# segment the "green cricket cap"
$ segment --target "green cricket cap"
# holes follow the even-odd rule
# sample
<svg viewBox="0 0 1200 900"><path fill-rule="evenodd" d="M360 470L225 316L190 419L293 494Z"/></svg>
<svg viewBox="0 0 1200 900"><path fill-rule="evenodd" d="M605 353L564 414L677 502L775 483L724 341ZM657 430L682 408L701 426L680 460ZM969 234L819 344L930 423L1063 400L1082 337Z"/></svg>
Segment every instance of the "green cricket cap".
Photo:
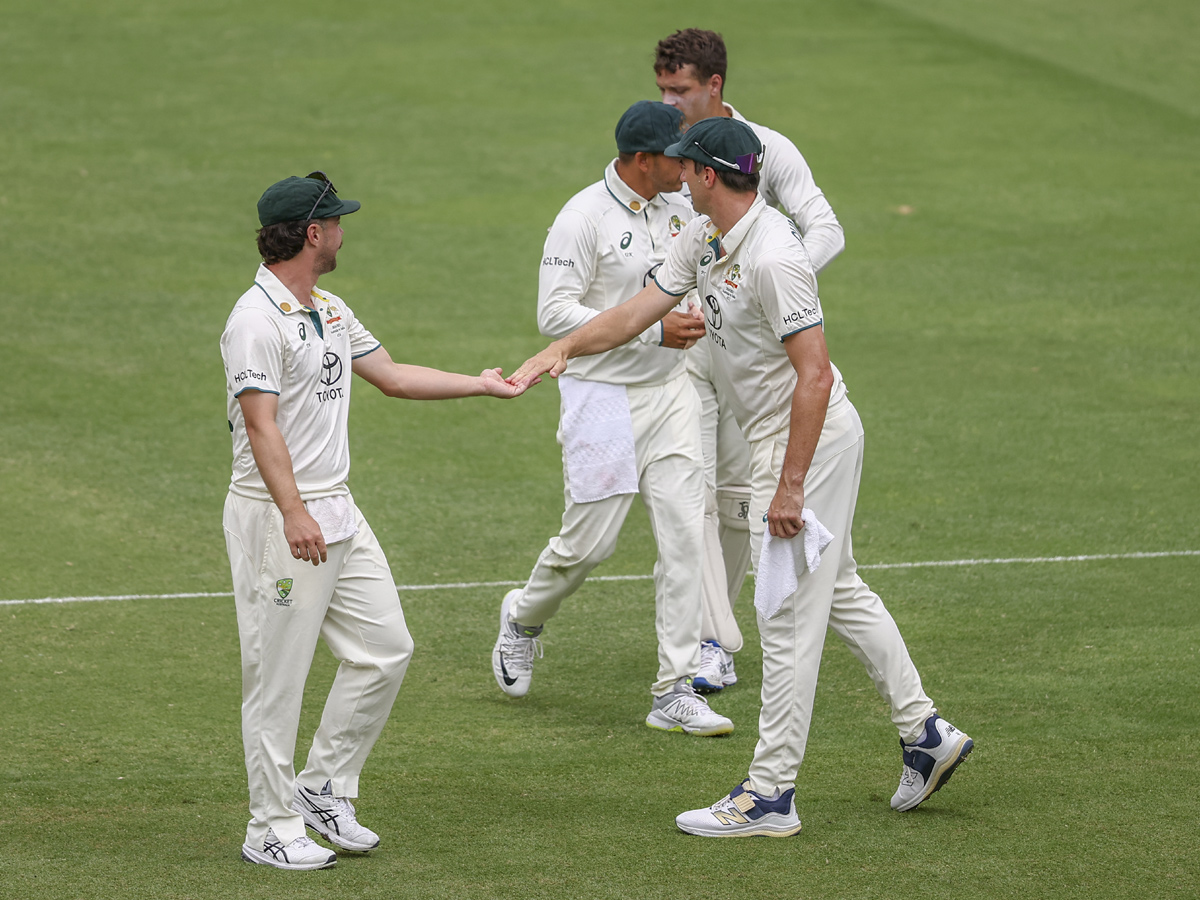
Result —
<svg viewBox="0 0 1200 900"><path fill-rule="evenodd" d="M700 121L689 127L683 136L664 151L667 156L694 159L714 169L749 174L758 172L761 167L763 155L763 146L754 131L744 122L728 117L713 117Z"/></svg>
<svg viewBox="0 0 1200 900"><path fill-rule="evenodd" d="M636 103L626 110L617 123L615 134L618 150L622 153L633 153L640 152L661 153L670 145L679 139L683 115L678 109L660 102L645 100Z"/></svg>
<svg viewBox="0 0 1200 900"><path fill-rule="evenodd" d="M359 210L361 205L359 201L340 199L332 183L323 172L314 172L306 177L291 176L273 184L262 195L257 206L260 223L264 227L283 222L327 218L349 214Z"/></svg>

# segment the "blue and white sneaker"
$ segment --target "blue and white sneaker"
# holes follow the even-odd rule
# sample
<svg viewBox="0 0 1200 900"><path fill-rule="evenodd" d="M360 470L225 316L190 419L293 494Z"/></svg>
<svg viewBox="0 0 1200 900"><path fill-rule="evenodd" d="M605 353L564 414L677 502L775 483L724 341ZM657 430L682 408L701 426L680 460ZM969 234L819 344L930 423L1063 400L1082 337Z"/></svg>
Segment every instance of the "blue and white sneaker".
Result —
<svg viewBox="0 0 1200 900"><path fill-rule="evenodd" d="M750 789L748 779L709 808L687 811L676 817L676 824L683 832L706 837L739 837L756 835L782 837L797 834L801 829L801 823L796 811L794 802L795 788L789 789L775 799L766 798Z"/></svg>
<svg viewBox="0 0 1200 900"><path fill-rule="evenodd" d="M705 641L700 644L701 654L700 667L692 682L694 689L700 693L715 693L738 682L734 669L734 657L716 641Z"/></svg>
<svg viewBox="0 0 1200 900"><path fill-rule="evenodd" d="M510 621L509 612L512 601L521 594L521 589L510 591L504 597L500 611L499 635L494 646L492 659L494 676L498 685L505 694L514 697L521 697L527 694L531 684L534 657L542 657L542 646L538 637L542 632L543 626L526 626Z"/></svg>
<svg viewBox="0 0 1200 900"><path fill-rule="evenodd" d="M349 799L332 796L331 783L327 781L320 791L315 792L296 782L294 789L293 809L300 814L308 828L344 850L366 852L377 847L380 842L379 835L357 822L354 805Z"/></svg>
<svg viewBox="0 0 1200 900"><path fill-rule="evenodd" d="M958 765L971 753L974 745L972 739L935 713L927 719L924 725L924 734L919 741L907 744L901 741L903 768L899 786L890 803L892 808L898 811L907 811L915 808L947 782Z"/></svg>

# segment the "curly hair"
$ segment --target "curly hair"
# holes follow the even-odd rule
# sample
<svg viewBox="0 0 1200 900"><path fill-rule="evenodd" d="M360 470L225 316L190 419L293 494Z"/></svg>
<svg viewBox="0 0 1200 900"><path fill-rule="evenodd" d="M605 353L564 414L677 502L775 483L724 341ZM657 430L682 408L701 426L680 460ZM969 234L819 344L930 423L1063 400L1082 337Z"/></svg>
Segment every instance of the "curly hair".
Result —
<svg viewBox="0 0 1200 900"><path fill-rule="evenodd" d="M686 65L693 65L701 82L706 82L715 74L721 76L723 88L726 79L727 57L725 44L721 35L712 31L691 28L677 31L657 44L654 68L656 73L668 72L673 74Z"/></svg>
<svg viewBox="0 0 1200 900"><path fill-rule="evenodd" d="M307 238L307 227L311 220L291 220L262 227L257 232L257 242L259 251L264 263L269 265L292 259L302 251Z"/></svg>

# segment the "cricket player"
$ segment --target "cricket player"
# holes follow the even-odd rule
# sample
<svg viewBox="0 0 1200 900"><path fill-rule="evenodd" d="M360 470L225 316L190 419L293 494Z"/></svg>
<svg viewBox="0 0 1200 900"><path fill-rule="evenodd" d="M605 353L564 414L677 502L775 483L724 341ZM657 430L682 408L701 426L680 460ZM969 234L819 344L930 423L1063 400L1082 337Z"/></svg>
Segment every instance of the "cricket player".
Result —
<svg viewBox="0 0 1200 900"><path fill-rule="evenodd" d="M742 647L742 635L731 613L750 564L749 505L749 450L733 416L730 398L724 395L713 376L709 343L703 341L687 353L688 370L701 398L706 481L705 569L702 590L704 606L701 665L693 684L699 692L711 693L737 682L733 654ZM765 147L758 191L768 205L782 210L798 226L815 271L820 272L844 247L844 232L800 152L787 137L761 125L748 123ZM686 127L709 117L727 117L747 121L722 99L727 67L726 47L720 33L692 28L678 31L658 43L654 64L656 80L663 102L682 111Z"/></svg>
<svg viewBox="0 0 1200 900"><path fill-rule="evenodd" d="M339 218L359 210L360 202L342 199L322 172L288 178L269 187L258 202L260 264L252 285L235 304L221 339L233 450L232 478L224 510L224 529L232 572L243 672L242 727L252 816L241 853L246 861L287 869L318 869L335 865L336 854L306 837L305 826L343 850L367 851L379 845L379 836L356 821L359 773L389 714L413 649L388 562L348 489L349 457L347 426L352 372L394 398L431 399L485 395L508 398L522 393L489 368L477 378L394 362L341 298L316 287L319 276L334 270L344 235ZM323 637L340 664L303 772L295 776L293 759L304 686L318 637Z"/></svg>
<svg viewBox="0 0 1200 900"><path fill-rule="evenodd" d="M561 529L540 554L525 585L502 598L498 637L493 650L493 671L500 689L514 698L528 693L543 627L595 566L611 555L635 494L640 493L648 512L659 554L654 570L659 664L647 726L705 736L732 732L732 721L712 711L689 684L698 667L701 621L699 556L703 540L704 490L698 397L687 375L683 351L703 334L702 318L666 308L627 345L577 362L560 378L561 412L558 439L563 449L565 507ZM622 114L615 131L618 153L599 181L577 194L563 207L548 232L540 267L537 316L542 334L563 338L647 285L666 256L669 243L695 213L679 194L681 165L662 152L679 137L681 113L666 104L641 100Z"/></svg>
<svg viewBox="0 0 1200 900"><path fill-rule="evenodd" d="M764 667L759 738L746 780L713 806L683 813L675 820L682 831L710 837L796 834L801 827L794 800L796 774L804 754L825 632L832 624L870 672L898 730L904 762L900 784L890 803L895 810L911 810L940 788L973 747L971 739L936 714L894 622L880 600L856 574L851 532L862 466L863 427L839 373L828 358L814 271L797 228L755 192L764 147L749 125L725 116L697 122L665 154L685 159L684 175L698 213L671 245L654 281L628 302L610 310L524 364L510 380L524 386L543 372L562 373L568 359L610 349L639 333L689 291L697 289L705 304L714 377L726 392L751 454L750 532L756 556L770 536L790 556L796 587L768 618L758 615ZM814 571L807 567L803 530L820 523L833 535Z"/></svg>

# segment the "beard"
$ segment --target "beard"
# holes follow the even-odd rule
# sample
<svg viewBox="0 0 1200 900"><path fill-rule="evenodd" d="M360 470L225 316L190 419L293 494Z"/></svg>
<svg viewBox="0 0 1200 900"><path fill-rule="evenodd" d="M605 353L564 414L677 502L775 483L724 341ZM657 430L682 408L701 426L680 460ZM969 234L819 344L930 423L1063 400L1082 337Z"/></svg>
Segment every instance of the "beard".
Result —
<svg viewBox="0 0 1200 900"><path fill-rule="evenodd" d="M332 272L336 267L336 258L337 250L324 252L315 259L315 271L318 276Z"/></svg>

